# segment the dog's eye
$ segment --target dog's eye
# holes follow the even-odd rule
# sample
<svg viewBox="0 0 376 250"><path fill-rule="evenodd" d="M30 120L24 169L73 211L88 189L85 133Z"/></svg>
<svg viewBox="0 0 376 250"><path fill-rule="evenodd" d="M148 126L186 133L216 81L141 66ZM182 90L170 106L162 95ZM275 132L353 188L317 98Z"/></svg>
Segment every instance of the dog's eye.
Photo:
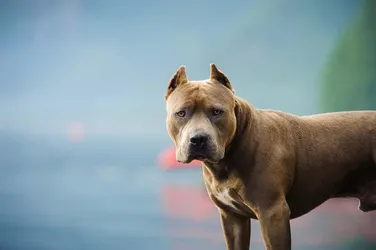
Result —
<svg viewBox="0 0 376 250"><path fill-rule="evenodd" d="M180 117L184 117L186 115L185 111L180 111L175 114Z"/></svg>
<svg viewBox="0 0 376 250"><path fill-rule="evenodd" d="M213 117L214 116L217 116L221 114L223 111L218 109L214 109L212 112Z"/></svg>

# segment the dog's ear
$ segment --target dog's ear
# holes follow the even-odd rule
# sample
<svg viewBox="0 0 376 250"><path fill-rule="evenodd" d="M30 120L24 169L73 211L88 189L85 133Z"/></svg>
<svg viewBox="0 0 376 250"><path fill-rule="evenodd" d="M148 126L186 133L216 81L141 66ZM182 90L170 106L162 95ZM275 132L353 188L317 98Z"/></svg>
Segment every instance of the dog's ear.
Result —
<svg viewBox="0 0 376 250"><path fill-rule="evenodd" d="M215 65L216 64L210 64L210 80L215 80L219 82L228 88L233 92L234 92L234 90L231 85L229 80L225 74L219 70L218 69Z"/></svg>
<svg viewBox="0 0 376 250"><path fill-rule="evenodd" d="M188 82L188 80L186 72L186 67L183 65L179 67L179 68L170 80L168 84L167 92L165 96L165 100L175 89L175 88L181 84Z"/></svg>

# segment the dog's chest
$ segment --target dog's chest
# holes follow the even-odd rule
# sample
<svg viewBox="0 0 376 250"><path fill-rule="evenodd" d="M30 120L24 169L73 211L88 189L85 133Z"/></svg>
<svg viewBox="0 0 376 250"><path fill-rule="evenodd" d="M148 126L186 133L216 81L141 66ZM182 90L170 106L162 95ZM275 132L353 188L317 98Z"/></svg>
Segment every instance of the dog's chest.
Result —
<svg viewBox="0 0 376 250"><path fill-rule="evenodd" d="M224 205L233 209L237 210L237 209L234 204L236 203L235 199L230 195L230 190L229 188L225 188L221 190L215 190L215 189L211 192L209 191L213 197L217 200L217 202L221 203L221 205Z"/></svg>
<svg viewBox="0 0 376 250"><path fill-rule="evenodd" d="M235 190L235 189L231 184L226 182L224 183L220 183L215 180L210 178L210 179L206 181L207 190L209 195L211 199L215 204L218 207L222 209L229 209L236 212L239 212L239 207L238 209L239 201L239 196Z"/></svg>
<svg viewBox="0 0 376 250"><path fill-rule="evenodd" d="M240 195L244 193L243 186L239 178L232 173L227 173L227 176L224 178L219 178L210 172L207 168L203 168L203 175L208 194L213 203L219 208L226 211L229 211L244 215L249 213L249 210L246 204L244 204L244 198Z"/></svg>

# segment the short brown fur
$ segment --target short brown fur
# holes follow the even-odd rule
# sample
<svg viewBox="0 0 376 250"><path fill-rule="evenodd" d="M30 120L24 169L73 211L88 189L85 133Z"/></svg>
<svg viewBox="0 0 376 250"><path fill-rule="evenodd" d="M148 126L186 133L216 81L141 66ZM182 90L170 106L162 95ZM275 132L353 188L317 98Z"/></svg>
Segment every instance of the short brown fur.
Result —
<svg viewBox="0 0 376 250"><path fill-rule="evenodd" d="M278 111L257 109L244 100L236 96L228 78L212 64L210 80L189 82L184 69L177 72L170 82L166 96L167 104L167 129L177 148L177 160L187 163L194 159L189 150L189 140L194 132L203 131L208 135L208 147L203 164L203 176L210 197L220 211L223 230L228 250L249 250L250 234L250 218L259 219L266 250L286 250L291 249L290 219L296 218L309 212L330 198L341 197L354 197L360 200L359 209L365 212L376 210L376 111L360 111L329 113L306 116L298 116ZM219 105L224 112L219 118L213 118L208 110L214 105ZM182 120L174 115L184 107L189 115Z"/></svg>

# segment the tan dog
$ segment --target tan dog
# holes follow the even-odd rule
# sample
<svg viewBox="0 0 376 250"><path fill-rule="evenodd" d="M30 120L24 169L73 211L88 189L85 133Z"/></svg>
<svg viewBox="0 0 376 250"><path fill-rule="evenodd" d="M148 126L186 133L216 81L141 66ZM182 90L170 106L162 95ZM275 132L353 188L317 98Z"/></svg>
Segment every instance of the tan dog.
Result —
<svg viewBox="0 0 376 250"><path fill-rule="evenodd" d="M188 81L185 66L180 67L170 81L166 95L167 111L167 129L177 149L176 154L177 160L184 163L197 159L203 162L203 175L209 196L219 209L228 250L248 250L250 242L250 218L259 220L266 249L283 250L291 249L290 220L307 213L330 198L337 197L357 197L360 201L359 209L363 211L376 210L376 111L341 112L299 117L294 115L277 111L256 109L250 104L236 96L228 78L212 64L211 66L210 79L201 81Z"/></svg>

